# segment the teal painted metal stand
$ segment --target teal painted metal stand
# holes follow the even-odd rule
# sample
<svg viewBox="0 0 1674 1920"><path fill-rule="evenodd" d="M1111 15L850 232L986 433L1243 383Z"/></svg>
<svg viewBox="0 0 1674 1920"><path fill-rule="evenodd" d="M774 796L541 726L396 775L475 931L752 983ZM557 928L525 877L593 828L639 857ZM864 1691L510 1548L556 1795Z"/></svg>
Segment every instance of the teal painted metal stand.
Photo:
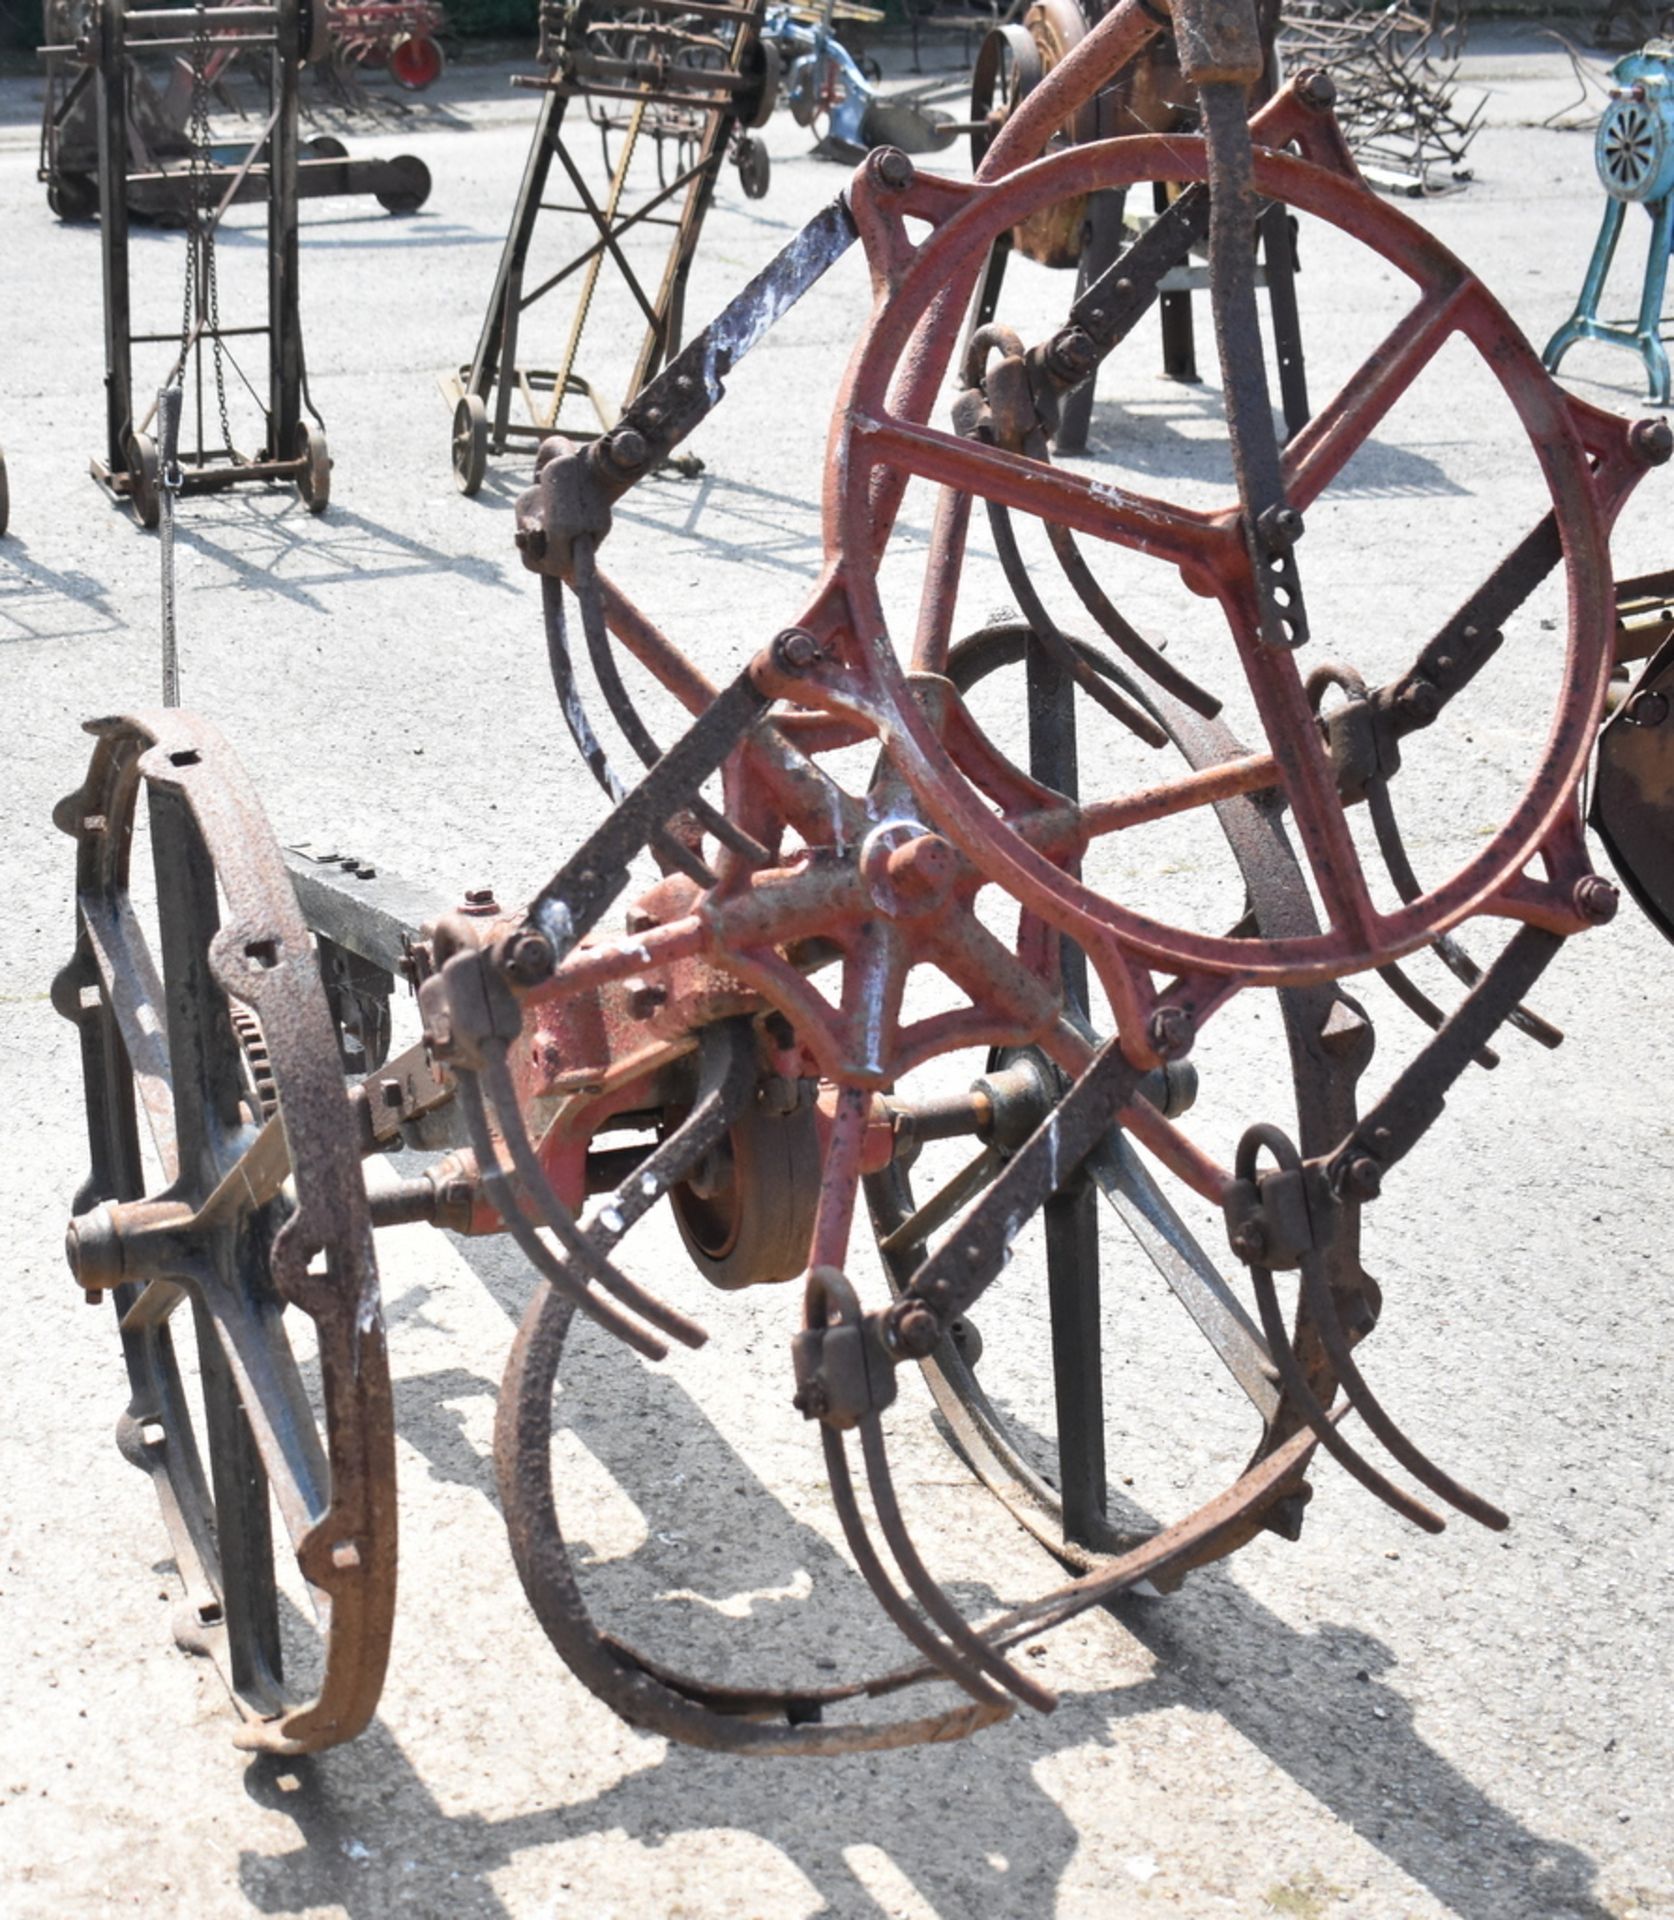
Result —
<svg viewBox="0 0 1674 1920"><path fill-rule="evenodd" d="M1650 400L1663 407L1672 404L1670 360L1661 338L1661 318L1674 235L1674 193L1647 206L1652 222L1652 232L1636 326L1631 329L1606 324L1597 317L1598 306L1623 226L1629 202L1610 198L1574 315L1554 334L1543 355L1544 366L1553 373L1569 348L1584 338L1637 351L1646 367Z"/></svg>

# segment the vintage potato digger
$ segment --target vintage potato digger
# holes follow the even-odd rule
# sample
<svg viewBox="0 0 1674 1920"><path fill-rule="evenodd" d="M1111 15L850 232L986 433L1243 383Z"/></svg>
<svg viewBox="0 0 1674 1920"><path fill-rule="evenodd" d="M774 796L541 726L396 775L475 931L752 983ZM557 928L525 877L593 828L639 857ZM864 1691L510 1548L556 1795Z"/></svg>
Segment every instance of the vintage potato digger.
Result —
<svg viewBox="0 0 1674 1920"><path fill-rule="evenodd" d="M1447 1506L1495 1529L1507 1516L1435 1463L1384 1405L1359 1357L1388 1303L1361 1261L1361 1221L1504 1023L1556 1039L1522 1002L1567 939L1612 917L1617 890L1588 866L1579 798L1614 666L1610 524L1671 435L1566 398L1490 292L1432 236L1364 189L1334 125L1324 76L1302 73L1249 117L1263 48L1244 0L1122 0L1008 116L973 183L934 177L887 148L589 445L548 442L516 516L565 720L613 808L520 912L478 894L440 915L367 863L282 854L218 733L178 710L96 721L90 772L57 816L77 844L77 945L54 999L80 1031L93 1159L67 1237L80 1287L113 1297L132 1391L118 1443L154 1480L187 1596L186 1638L218 1659L254 1748L299 1753L353 1736L377 1704L395 1603L396 1505L391 1387L373 1231L414 1220L514 1238L538 1276L499 1398L495 1455L515 1563L542 1627L581 1680L636 1726L739 1753L831 1753L955 1737L1054 1697L1009 1651L1125 1589L1169 1586L1266 1531L1297 1538L1319 1449L1426 1531ZM790 1395L815 1434L851 1560L912 1651L889 1671L796 1684L693 1677L595 1624L561 1528L553 1469L554 1387L578 1316L652 1362L705 1330L646 1284L643 1245L665 1207L717 1292L783 1284L784 1363L760 1389ZM870 267L873 304L834 413L825 469L823 567L729 679L710 680L601 568L615 504L715 407L741 355L855 243ZM1486 368L1527 437L1543 503L1434 631L1395 629L1389 673L1326 657L1303 575L1345 465L1448 347ZM1215 506L1182 506L1053 460L1059 402L1125 340L1199 236L1206 238L1233 482ZM1268 206L1287 206L1366 247L1399 277L1402 317L1334 396L1280 446L1255 324L1256 230ZM1104 1457L1141 1374L1105 1366L1099 1264L1115 1238L1155 1266L1183 1339L1243 1423L1223 1479L1159 1519L1174 1480L1126 1492ZM918 1367L965 1462L1069 1571L1040 1599L974 1625L915 1546L891 1472L902 1370ZM1400 818L1492 665L1543 673L1552 719L1503 813L1453 872L1420 877ZM962 325L995 244L1060 203L1161 181L1180 191L1044 339ZM1170 25L1203 132L1095 140L1037 159L1049 136ZM1219 629L1219 692L1132 625L1111 596L1156 573L1180 577ZM1017 1293L1051 1350L1051 1449L985 1384L1004 1351L977 1326ZM1176 907L1160 864L1120 856L1157 824L1227 845L1236 892L1223 919ZM1372 1027L1357 989L1374 969L1434 1028L1369 1098ZM957 594L983 522L1020 614L960 635ZM324 1664L286 1683L278 1590L292 1554L314 1605ZM1266 1008L1286 1065L1260 1079L1226 1068L1217 1038ZM423 1042L390 1059L389 992L398 971L416 988ZM897 514L912 478L938 489L926 547L901 549ZM581 658L642 774L618 772L583 693ZM1445 1014L1404 967L1430 949L1463 988ZM398 1141L447 1149L404 1179L362 1170ZM1207 1416L1167 1360L1165 1417L1196 1439ZM691 716L676 738L655 738L636 675ZM901 1719L867 1705L931 1680L957 1689ZM1531 638L1528 602L1562 584L1560 632ZM1396 1481L1351 1438L1353 1413L1423 1495ZM1069 637L1047 595L1077 599L1097 640ZM916 614L892 621L883 576L917 582ZM1649 741L1664 693L1620 715ZM1479 969L1457 936L1467 924L1498 951Z"/></svg>

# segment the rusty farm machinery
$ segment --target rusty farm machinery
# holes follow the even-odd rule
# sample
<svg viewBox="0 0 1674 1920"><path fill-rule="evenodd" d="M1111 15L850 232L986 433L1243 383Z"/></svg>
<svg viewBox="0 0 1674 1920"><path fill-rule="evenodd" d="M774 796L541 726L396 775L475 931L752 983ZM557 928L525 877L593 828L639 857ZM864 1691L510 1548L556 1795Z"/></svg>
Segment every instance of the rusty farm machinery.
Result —
<svg viewBox="0 0 1674 1920"><path fill-rule="evenodd" d="M634 1725L736 1753L823 1754L957 1737L1053 1697L1013 1649L1142 1582L1160 1591L1265 1533L1298 1538L1321 1450L1418 1528L1507 1518L1424 1451L1374 1387L1368 1338L1400 1312L1362 1262L1365 1211L1399 1207L1403 1163L1504 1027L1556 1041L1525 1001L1566 940L1611 918L1617 890L1589 866L1579 802L1615 660L1610 524L1671 437L1564 396L1489 290L1428 232L1364 188L1333 120L1329 81L1305 72L1249 112L1264 47L1242 0L1177 0L1172 25L1202 131L1046 145L1168 22L1150 0L1121 0L1007 115L971 182L938 177L887 148L588 443L548 440L515 516L565 721L611 808L521 911L479 893L436 913L418 889L364 863L282 853L225 742L178 710L96 721L89 774L57 815L77 846L78 939L54 1000L80 1031L92 1160L67 1237L79 1286L113 1299L132 1392L118 1442L155 1484L187 1595L186 1636L220 1663L250 1747L298 1753L352 1737L377 1704L396 1597L395 1429L374 1231L410 1221L512 1237L535 1274L500 1394L494 1455L515 1564L538 1620L577 1677ZM595 1622L560 1519L552 1435L567 1344L584 1321L649 1362L706 1337L646 1239L672 1220L719 1316L740 1288L782 1288L781 1364L731 1391L795 1396L857 1572L907 1643L901 1663L868 1676L697 1677ZM717 407L744 354L854 246L869 268L872 305L830 425L818 577L745 639L746 664L711 678L602 567L615 507ZM1450 354L1495 383L1535 476L1503 554L1468 542L1464 588L1435 623L1343 632L1303 578L1338 509L1345 468ZM1062 402L1125 342L1202 237L1222 373L1220 493L1183 505L1053 458ZM1401 294L1395 325L1300 429L1278 438L1256 314L1257 227L1275 204L1371 255ZM915 1367L966 1465L1068 1570L1036 1601L973 1623L914 1543L892 1461ZM1063 206L1171 184L1158 216L1039 338L965 316L1001 238ZM1540 680L1549 714L1494 825L1435 874L1425 806L1449 808L1447 732L1508 666ZM1116 1244L1153 1268L1169 1311L1154 1413L1165 1431L1223 1440L1214 1482L1134 1484L1146 1375L1108 1360L1100 1271ZM1163 651L1116 602L1159 575L1183 582L1210 638ZM994 1372L1019 1322L1049 1348L1049 1433L1018 1419ZM1424 1022L1394 1073L1371 1090L1373 973ZM277 1589L293 1558L319 1624L314 1664L289 1673ZM1225 863L1224 894L1171 894L1151 830ZM985 540L1017 611L965 624L960 592ZM396 976L415 989L421 1040L390 1053ZM910 484L933 489L925 539L898 537ZM1456 983L1444 1010L1410 969L1432 956ZM899 1718L885 1704L925 1681L953 1688ZM1271 1054L1248 1072L1222 1038L1256 1032ZM1620 719L1650 736L1661 685ZM439 1150L401 1178L383 1148Z"/></svg>

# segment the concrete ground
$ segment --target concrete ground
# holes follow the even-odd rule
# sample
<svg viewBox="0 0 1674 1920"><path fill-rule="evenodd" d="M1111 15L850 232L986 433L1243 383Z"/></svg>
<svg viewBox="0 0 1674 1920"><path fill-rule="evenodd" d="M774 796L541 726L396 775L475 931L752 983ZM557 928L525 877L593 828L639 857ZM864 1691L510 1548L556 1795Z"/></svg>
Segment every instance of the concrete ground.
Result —
<svg viewBox="0 0 1674 1920"><path fill-rule="evenodd" d="M687 1916L1258 1916L1586 1920L1674 1914L1674 1739L1661 1582L1672 1572L1663 1193L1669 1146L1665 947L1635 911L1563 952L1535 998L1569 1038L1555 1058L1508 1034L1498 1071L1471 1075L1368 1218L1386 1310L1366 1363L1416 1436L1514 1514L1512 1531L1420 1537L1325 1463L1301 1542L1264 1538L1166 1601L1127 1600L1030 1655L1062 1702L957 1746L796 1766L722 1759L627 1731L562 1669L525 1606L504 1544L488 1455L496 1384L529 1284L513 1252L402 1228L380 1250L398 1397L403 1559L391 1675L375 1725L351 1748L287 1765L242 1756L216 1676L171 1644L176 1587L155 1502L110 1441L126 1392L109 1314L85 1310L61 1263L61 1230L86 1158L76 1048L47 991L72 942L70 855L48 812L82 777L82 719L156 700L158 550L85 477L102 419L97 237L53 221L34 177L35 81L0 84L0 432L11 472L12 532L0 545L0 666L10 721L0 993L9 1328L0 1452L0 1907L10 1915ZM546 686L536 595L509 538L526 461L501 461L474 503L454 492L438 375L470 355L534 112L497 69L456 68L437 97L345 126L358 151L419 153L436 176L430 205L407 221L349 201L306 208L302 268L310 385L336 455L331 511L312 520L293 496L250 492L186 505L178 540L184 697L232 739L284 839L328 840L451 896L485 882L521 899L599 814ZM585 1339L563 1401L562 1497L601 1612L735 1677L860 1670L900 1656L841 1550L811 1435L788 1409L792 1294L704 1295L665 1233L644 1268L713 1329L708 1350L655 1370ZM818 491L830 394L865 315L864 276L851 258L765 343L696 440L703 476L648 484L622 506L606 562L716 673L794 616L819 563ZM1309 598L1322 644L1369 667L1401 657L1540 508L1532 461L1487 381L1462 363L1382 427L1308 533ZM1601 210L1587 134L1548 128L1572 96L1563 51L1534 34L1479 38L1469 74L1490 96L1468 191L1405 210L1463 254L1537 346L1569 312ZM1133 1418L1112 1440L1112 1468L1166 1519L1225 1482L1247 1440L1141 1273L1111 1327ZM1413 848L1427 868L1478 844L1538 746L1556 639L1537 607L1504 668L1438 732ZM936 1568L972 1614L1054 1583L1054 1566L968 1478L913 1390L892 1420L913 1519ZM1214 488L1213 391L1160 384L1146 334L1104 376L1091 458L1187 498ZM780 113L770 196L747 204L727 174L692 282L696 324L843 183ZM1374 255L1307 224L1302 297L1316 398L1353 367L1394 284ZM1258 1023L1205 1035L1201 1137L1223 1156L1250 1119L1287 1116ZM982 1315L992 1379L1026 1436L1042 1424L1045 1371L1025 1258ZM1111 855L1136 898L1212 913L1201 819L1166 857ZM1653 474L1617 530L1621 573L1669 564L1670 477ZM1177 590L1141 577L1131 609L1209 672L1213 651ZM1597 405L1641 411L1633 362L1590 348L1565 370ZM179 238L135 242L158 332L179 312ZM1379 1086L1415 1043L1407 1016L1372 982ZM249 290L260 247L244 218L222 249L224 314ZM978 536L965 625L1005 597ZM633 326L621 300L601 294L597 373ZM902 517L906 571L928 523L916 494ZM1013 296L1061 306L1068 283L1040 276ZM556 354L565 312L551 307L533 354Z"/></svg>

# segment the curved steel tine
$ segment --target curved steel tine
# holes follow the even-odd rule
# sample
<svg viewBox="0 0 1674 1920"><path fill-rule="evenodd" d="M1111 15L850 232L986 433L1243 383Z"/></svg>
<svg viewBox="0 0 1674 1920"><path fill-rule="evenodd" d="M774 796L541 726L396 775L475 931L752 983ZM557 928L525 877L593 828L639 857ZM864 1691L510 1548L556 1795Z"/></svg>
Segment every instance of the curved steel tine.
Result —
<svg viewBox="0 0 1674 1920"><path fill-rule="evenodd" d="M1380 853L1401 900L1410 905L1423 891L1406 853L1385 779L1367 782L1366 799ZM1452 935L1444 932L1430 943L1431 949L1466 988L1474 988L1483 972ZM1519 1003L1506 1018L1513 1027L1546 1048L1554 1049L1563 1043L1562 1031Z"/></svg>
<svg viewBox="0 0 1674 1920"><path fill-rule="evenodd" d="M1149 746L1161 747L1167 744L1167 733L1140 707L1126 699L1086 664L1060 631L1037 594L1020 555L1008 510L992 500L985 502L997 553L1008 583L1031 630L1057 666L1097 704Z"/></svg>
<svg viewBox="0 0 1674 1920"><path fill-rule="evenodd" d="M613 803L620 803L628 790L613 768L583 706L569 649L562 580L553 574L541 574L543 619L550 672L566 726L585 765Z"/></svg>
<svg viewBox="0 0 1674 1920"><path fill-rule="evenodd" d="M1125 620L1096 580L1070 529L1053 522L1044 522L1048 540L1071 587L1086 611L1112 643L1137 667L1178 700L1208 720L1218 717L1223 704L1164 656Z"/></svg>
<svg viewBox="0 0 1674 1920"><path fill-rule="evenodd" d="M1439 1031L1447 1016L1416 984L1398 963L1391 962L1378 968L1378 973L1398 999L1432 1031ZM1491 1070L1499 1066L1499 1055L1490 1047L1484 1044L1473 1057L1476 1064L1485 1070Z"/></svg>
<svg viewBox="0 0 1674 1920"><path fill-rule="evenodd" d="M1446 1529L1444 1520L1421 1502L1387 1479L1342 1437L1328 1417L1308 1383L1285 1328L1270 1269L1252 1263L1250 1270L1266 1338L1284 1387L1320 1444L1364 1487L1423 1530L1436 1534Z"/></svg>
<svg viewBox="0 0 1674 1920"><path fill-rule="evenodd" d="M895 1494L879 1417L872 1413L860 1422L859 1429L870 1491L879 1523L911 1592L935 1624L968 1660L1029 1706L1044 1714L1055 1710L1058 1697L999 1656L973 1628L923 1564L907 1530Z"/></svg>
<svg viewBox="0 0 1674 1920"><path fill-rule="evenodd" d="M1355 1361L1332 1292L1317 1262L1304 1255L1301 1262L1302 1285L1327 1353L1350 1402L1382 1444L1423 1485L1463 1513L1495 1532L1510 1525L1509 1515L1449 1476L1410 1441L1371 1391Z"/></svg>
<svg viewBox="0 0 1674 1920"><path fill-rule="evenodd" d="M667 1345L598 1295L546 1246L525 1214L517 1187L500 1166L476 1073L461 1066L456 1072L460 1104L486 1196L501 1216L518 1247L546 1282L608 1331L648 1359L656 1361L667 1357Z"/></svg>
<svg viewBox="0 0 1674 1920"><path fill-rule="evenodd" d="M855 1495L842 1434L822 1422L821 1435L828 1479L844 1535L864 1579L890 1620L939 1672L954 1681L977 1701L1011 1710L1009 1703L955 1647L935 1633L899 1592L872 1544ZM878 1425L875 1415L862 1422L863 1445L866 1428Z"/></svg>
<svg viewBox="0 0 1674 1920"><path fill-rule="evenodd" d="M937 1668L900 1670L850 1689L788 1690L781 1695L740 1692L732 1696L733 1711L718 1711L704 1699L728 1698L727 1692L673 1676L593 1626L556 1515L550 1451L552 1393L562 1348L577 1302L545 1280L532 1299L512 1348L497 1405L495 1447L497 1473L514 1559L526 1597L549 1639L576 1677L628 1723L701 1748L758 1755L827 1755L892 1749L961 1739L1010 1715L1010 1702L971 1701L919 1719L881 1723L815 1725L815 1717L827 1702L897 1690L920 1679L940 1676ZM771 1708L784 1713L792 1725L769 1726L747 1716Z"/></svg>
<svg viewBox="0 0 1674 1920"><path fill-rule="evenodd" d="M599 687L613 716L632 750L647 767L656 763L663 751L647 728L621 678L610 639L597 584L594 542L589 536L578 536L572 543L574 584L589 656ZM691 811L709 833L755 869L770 861L768 850L697 793L688 802Z"/></svg>
<svg viewBox="0 0 1674 1920"><path fill-rule="evenodd" d="M696 1095L689 1113L610 1196L599 1199L579 1226L584 1236L601 1254L607 1254L671 1186L677 1186L741 1113L754 1086L756 1057L751 1020L743 1016L706 1025L699 1034L700 1070Z"/></svg>
<svg viewBox="0 0 1674 1920"><path fill-rule="evenodd" d="M483 1046L481 1075L522 1191L541 1224L548 1227L590 1280L664 1332L693 1349L704 1344L708 1336L701 1327L642 1288L598 1252L580 1230L572 1214L552 1188L526 1131L507 1062L508 1042L493 1039Z"/></svg>

